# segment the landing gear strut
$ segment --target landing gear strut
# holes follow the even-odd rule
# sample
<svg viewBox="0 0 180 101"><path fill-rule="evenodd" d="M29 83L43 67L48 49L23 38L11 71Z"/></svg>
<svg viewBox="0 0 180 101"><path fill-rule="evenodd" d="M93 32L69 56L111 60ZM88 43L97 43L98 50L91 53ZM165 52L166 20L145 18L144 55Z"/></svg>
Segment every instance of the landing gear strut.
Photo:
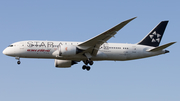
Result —
<svg viewBox="0 0 180 101"><path fill-rule="evenodd" d="M18 60L17 62L18 66L21 62L20 61L20 57L16 57L14 58Z"/></svg>
<svg viewBox="0 0 180 101"><path fill-rule="evenodd" d="M83 61L85 65L89 65L87 64L92 65L93 65L93 61L90 59Z"/></svg>

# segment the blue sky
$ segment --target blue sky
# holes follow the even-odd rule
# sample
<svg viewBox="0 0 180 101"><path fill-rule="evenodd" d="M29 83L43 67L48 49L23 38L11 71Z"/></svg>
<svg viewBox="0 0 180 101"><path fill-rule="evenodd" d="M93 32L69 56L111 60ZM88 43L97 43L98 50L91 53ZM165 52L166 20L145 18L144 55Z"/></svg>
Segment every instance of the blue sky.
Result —
<svg viewBox="0 0 180 101"><path fill-rule="evenodd" d="M160 45L170 42L177 41L177 43L172 46L167 48L171 52L168 54L162 55L149 58L130 61L107 61L95 62L90 72L84 71L81 68L83 64L82 62L67 69L54 68L54 60L46 59L21 59L21 65L17 65L15 58L6 56L1 53L0 55L1 59L0 74L0 101L49 101L73 101L71 100L80 101L121 101L119 100L128 101L180 101L180 69L179 54L180 46L179 48L180 31L179 27L180 21L179 7L180 1L178 0L162 0L150 1L138 0L134 1L130 0L92 0L88 1L80 0L68 0L64 1L60 0L12 0L4 0L0 2L0 35L1 45L0 50L2 51L11 43L24 40L44 40L67 41L84 41L101 33L121 22L130 18L137 16L137 18L131 22L118 32L116 36L107 42L122 43L136 43L142 39L145 35L161 21L165 20L169 20L169 22Z"/></svg>

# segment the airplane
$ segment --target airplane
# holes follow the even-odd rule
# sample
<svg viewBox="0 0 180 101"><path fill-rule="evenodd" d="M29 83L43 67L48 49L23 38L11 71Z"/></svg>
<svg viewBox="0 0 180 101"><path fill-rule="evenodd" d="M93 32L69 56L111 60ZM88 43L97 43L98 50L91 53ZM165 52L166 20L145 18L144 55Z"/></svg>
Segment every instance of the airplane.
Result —
<svg viewBox="0 0 180 101"><path fill-rule="evenodd" d="M169 51L164 49L166 48L177 42L172 42L159 46L165 30L168 23L168 21L162 21L153 29L139 42L135 44L110 43L106 42L111 38L122 28L131 21L137 17L135 17L124 21L104 32L86 41L82 42L57 41L43 41L35 40L21 41L13 43L6 48L4 49L3 54L14 57L18 60L16 64L20 64L20 58L40 58L51 59L55 59L55 67L60 68L68 68L75 64L83 60L84 64L82 67L83 70L87 70L88 71L91 69L89 65L93 65L95 60L96 61L104 61L102 60L111 61L124 61L138 59L169 53Z"/></svg>

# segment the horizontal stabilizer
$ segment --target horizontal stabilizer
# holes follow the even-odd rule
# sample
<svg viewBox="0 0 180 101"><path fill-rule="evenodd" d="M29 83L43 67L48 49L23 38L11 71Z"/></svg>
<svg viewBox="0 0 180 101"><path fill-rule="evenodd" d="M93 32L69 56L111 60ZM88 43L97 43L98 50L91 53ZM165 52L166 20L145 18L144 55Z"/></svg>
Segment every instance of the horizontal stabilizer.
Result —
<svg viewBox="0 0 180 101"><path fill-rule="evenodd" d="M172 42L164 45L162 45L154 48L146 51L151 52L162 50L170 46L175 43L177 42Z"/></svg>

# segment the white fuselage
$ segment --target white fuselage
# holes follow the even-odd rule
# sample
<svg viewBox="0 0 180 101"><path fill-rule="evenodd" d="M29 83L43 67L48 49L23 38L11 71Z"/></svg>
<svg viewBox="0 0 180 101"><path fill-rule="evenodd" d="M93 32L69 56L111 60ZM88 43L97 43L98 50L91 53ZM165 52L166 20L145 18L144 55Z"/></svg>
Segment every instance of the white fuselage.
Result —
<svg viewBox="0 0 180 101"><path fill-rule="evenodd" d="M12 44L3 51L4 54L15 57L26 58L39 58L56 59L69 60L73 60L77 61L86 60L87 58L81 54L81 55L78 54L70 56L59 56L59 45L72 45L76 46L83 42L74 42L56 41L39 41L31 40L29 41L23 41L17 42ZM106 60L110 60L121 61L130 60L148 57L157 55L164 54L166 50L162 50L154 52L149 52L146 50L150 49L154 48L154 47L142 45L132 44L111 43L105 43L101 45L99 50L98 51L96 56L92 56L91 59L94 61Z"/></svg>

